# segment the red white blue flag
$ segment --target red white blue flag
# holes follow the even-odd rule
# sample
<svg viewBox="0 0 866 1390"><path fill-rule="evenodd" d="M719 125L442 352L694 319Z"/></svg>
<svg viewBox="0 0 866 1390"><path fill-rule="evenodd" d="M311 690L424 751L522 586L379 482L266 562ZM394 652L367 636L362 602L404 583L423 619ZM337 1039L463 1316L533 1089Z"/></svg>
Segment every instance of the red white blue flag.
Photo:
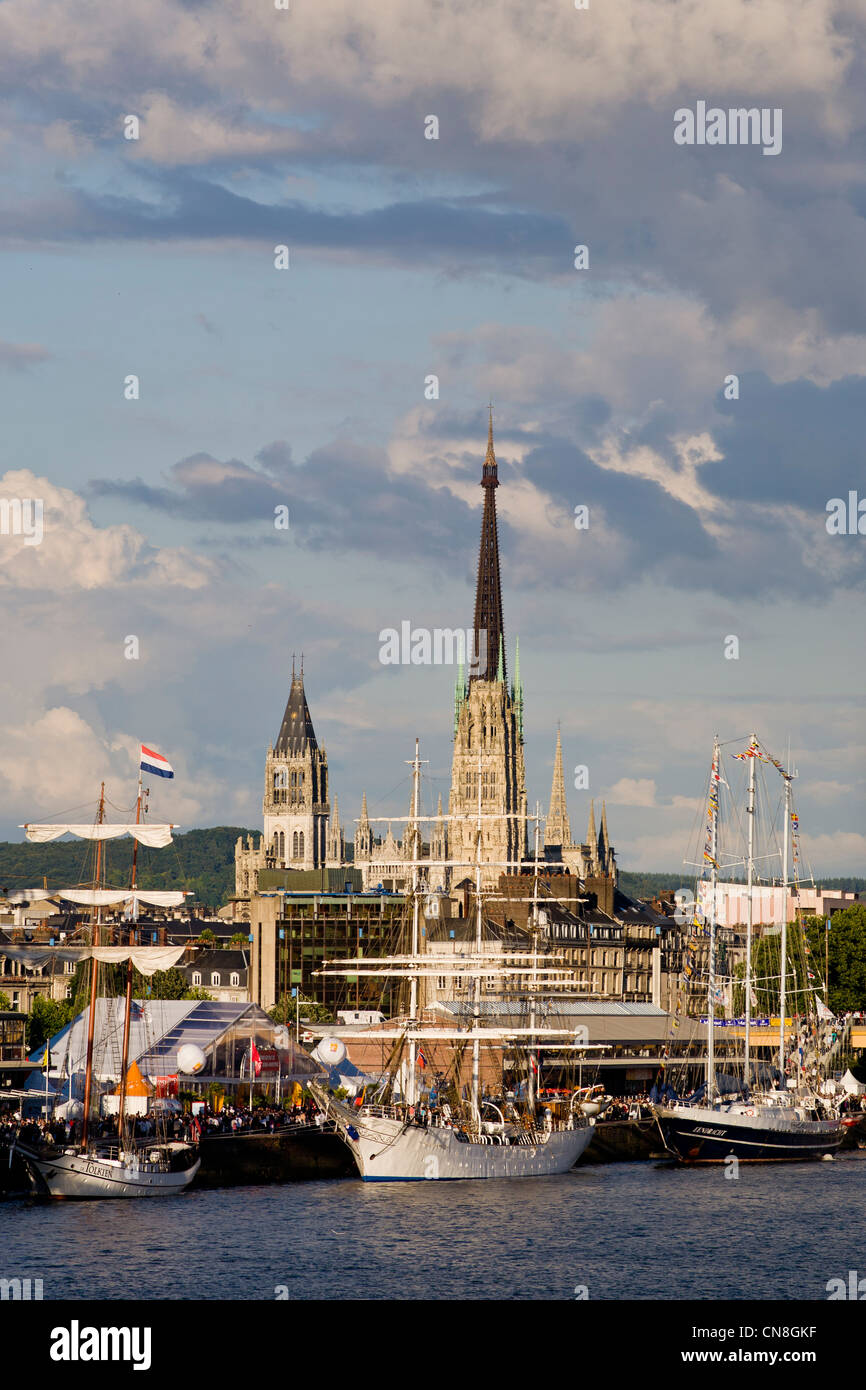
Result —
<svg viewBox="0 0 866 1390"><path fill-rule="evenodd" d="M140 770L160 777L173 778L174 774L173 770L167 759L157 752L141 744L141 751Z"/></svg>

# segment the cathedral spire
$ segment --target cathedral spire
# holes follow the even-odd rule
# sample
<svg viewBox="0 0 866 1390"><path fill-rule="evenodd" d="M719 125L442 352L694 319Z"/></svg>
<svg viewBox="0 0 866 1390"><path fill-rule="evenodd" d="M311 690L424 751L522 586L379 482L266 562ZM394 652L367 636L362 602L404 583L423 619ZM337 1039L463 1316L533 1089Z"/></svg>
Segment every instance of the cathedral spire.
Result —
<svg viewBox="0 0 866 1390"><path fill-rule="evenodd" d="M495 491L499 484L494 450L491 405L490 412L487 450L482 471L481 485L484 489L484 499L474 620L475 650L480 670L469 679L493 680L497 677L500 649L503 655L501 680L506 680L504 653L504 634L495 496Z"/></svg>
<svg viewBox="0 0 866 1390"><path fill-rule="evenodd" d="M571 841L570 827L568 818L562 756L561 733L558 728L549 812L545 829L545 845L569 845Z"/></svg>
<svg viewBox="0 0 866 1390"><path fill-rule="evenodd" d="M318 746L304 689L302 663L300 675L295 675L295 663L293 654L293 671L289 697L276 743L274 747L276 753L281 756L302 754L309 750L315 752Z"/></svg>
<svg viewBox="0 0 866 1390"><path fill-rule="evenodd" d="M597 853L597 847L598 841L594 811L594 799L591 800L587 835L587 841L592 859L595 860Z"/></svg>
<svg viewBox="0 0 866 1390"><path fill-rule="evenodd" d="M608 832L606 816L606 804L603 800L601 829L598 838L598 855L600 864L603 871L606 871L609 847Z"/></svg>

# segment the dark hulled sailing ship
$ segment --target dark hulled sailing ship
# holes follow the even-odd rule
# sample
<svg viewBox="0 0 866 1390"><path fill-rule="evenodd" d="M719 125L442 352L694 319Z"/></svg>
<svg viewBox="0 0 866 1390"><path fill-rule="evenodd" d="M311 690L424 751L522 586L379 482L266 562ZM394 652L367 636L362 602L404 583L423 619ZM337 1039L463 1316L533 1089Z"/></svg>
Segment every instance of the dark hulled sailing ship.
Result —
<svg viewBox="0 0 866 1390"><path fill-rule="evenodd" d="M837 1112L798 1076L786 1078L786 980L788 956L786 910L780 925L780 965L779 988L780 1028L777 1072L752 1064L751 1045L753 986L752 966L755 797L755 774L757 761L772 763L783 778L785 789L783 883L788 888L788 830L798 822L792 810L791 789L792 773L761 746L753 734L746 751L735 756L749 760L747 882L747 922L744 991L744 1057L740 1077L717 1073L715 1049L715 1008L722 995L716 976L716 928L718 913L719 825L719 785L722 780L720 743L715 739L709 784L707 838L702 861L709 868L708 915L707 1061L705 1082L688 1101L655 1107L665 1146L682 1163L762 1162L784 1162L812 1160L834 1155L842 1143L845 1128Z"/></svg>

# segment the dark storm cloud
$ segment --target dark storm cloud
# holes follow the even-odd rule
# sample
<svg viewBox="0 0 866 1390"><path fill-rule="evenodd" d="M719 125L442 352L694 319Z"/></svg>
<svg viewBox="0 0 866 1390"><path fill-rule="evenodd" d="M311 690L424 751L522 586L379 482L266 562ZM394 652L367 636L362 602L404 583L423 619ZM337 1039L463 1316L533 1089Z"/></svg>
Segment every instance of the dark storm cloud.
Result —
<svg viewBox="0 0 866 1390"><path fill-rule="evenodd" d="M167 485L153 487L142 480L92 480L89 495L146 507L171 517L237 526L272 518L275 506L288 505L293 539L300 547L344 553L358 551L389 558L443 560L449 564L463 562L477 539L477 514L453 493L428 486L421 471L410 475L392 473L384 452L339 441L313 451L302 467L293 463L289 445L277 440L258 451L255 468L235 459L223 463L206 454L192 455L169 468Z"/></svg>
<svg viewBox="0 0 866 1390"><path fill-rule="evenodd" d="M721 505L712 523L653 479L597 464L575 441L525 430L503 438L497 445L501 485L527 479L549 506L558 560L583 584L615 591L651 580L687 591L714 592L725 597L781 596L822 599L837 585L858 586L866 580L866 560L852 554L844 574L808 562L802 532L762 504L779 502L769 482L756 480L756 457L768 453L768 444L753 423L754 440L741 422L731 460L701 466L701 484L723 479L728 489L716 488ZM200 453L173 465L165 486L153 487L141 482L93 482L91 493L149 507L167 515L238 526L270 518L277 504L289 505L293 543L302 548L345 556L353 553L420 564L439 573L464 572L477 547L479 512L446 486L428 460L441 451L460 486L478 476L480 457L470 452L455 463L454 442L478 435L480 422L444 412L435 418L420 442L417 470L394 472L385 451L338 440L313 451L299 467L286 441L274 441L258 451L254 467L233 459L226 464ZM519 563L521 584L543 591L551 585L551 552L509 524L500 505L500 546ZM672 477L684 467L674 439L664 436L664 414L642 435L620 435L623 454L642 444L651 446ZM814 509L814 534L809 551L829 541L823 526L827 474L813 473L811 502L807 490L808 439L802 449L804 504ZM574 506L588 505L593 522L584 545L573 533ZM592 398L590 435L604 416L599 399ZM788 442L784 435L772 444L782 470ZM519 466L510 461L509 452L519 445L524 458ZM747 502L739 512L728 499ZM795 417L789 425L792 440L797 428Z"/></svg>
<svg viewBox="0 0 866 1390"><path fill-rule="evenodd" d="M528 260L544 262L551 271L570 267L570 232L564 220L527 210L498 210L478 206L475 201L424 199L394 203L369 211L327 211L296 201L273 204L260 203L207 181L174 174L156 182L163 195L158 202L131 197L96 196L77 191L64 194L61 217L52 217L50 239L91 241L107 239L168 241L184 239L265 241L330 251L348 250L355 254L386 252L398 258L466 256L495 260L522 273ZM41 204L28 211L26 207L0 212L0 235L46 237L46 210Z"/></svg>
<svg viewBox="0 0 866 1390"><path fill-rule="evenodd" d="M717 401L726 423L717 435L725 459L704 466L702 480L721 497L746 499L774 504L786 502L822 512L829 497L843 496L866 481L866 463L864 459L864 420L866 416L866 378L850 376L823 387L803 380L777 384L757 372L740 378L740 395L738 401Z"/></svg>
<svg viewBox="0 0 866 1390"><path fill-rule="evenodd" d="M168 471L171 486L154 487L141 480L93 480L88 487L91 495L137 504L183 519L238 523L261 520L264 515L272 515L274 507L288 502L286 483L273 471L262 473L235 459L223 463L202 452L180 461Z"/></svg>

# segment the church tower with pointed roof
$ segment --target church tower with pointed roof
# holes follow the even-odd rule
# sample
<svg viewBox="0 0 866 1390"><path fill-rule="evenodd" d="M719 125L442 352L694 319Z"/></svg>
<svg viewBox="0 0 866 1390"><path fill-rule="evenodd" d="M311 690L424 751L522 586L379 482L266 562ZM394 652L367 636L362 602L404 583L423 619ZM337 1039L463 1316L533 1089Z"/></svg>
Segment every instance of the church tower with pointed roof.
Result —
<svg viewBox="0 0 866 1390"><path fill-rule="evenodd" d="M455 695L455 720L449 816L448 839L450 856L461 863L451 869L452 884L474 874L478 806L480 791L482 884L497 885L501 872L516 873L526 854L526 798L523 735L523 698L518 675L508 687L495 492L499 485L494 446L491 408L486 452L481 481L484 495L474 617L474 663L467 668L468 680L460 670Z"/></svg>
<svg viewBox="0 0 866 1390"><path fill-rule="evenodd" d="M315 869L326 863L328 849L327 840L330 812L327 755L318 745L304 688L303 663L297 675L293 663L292 678L289 695L276 743L267 750L263 807L265 852L277 868Z"/></svg>

